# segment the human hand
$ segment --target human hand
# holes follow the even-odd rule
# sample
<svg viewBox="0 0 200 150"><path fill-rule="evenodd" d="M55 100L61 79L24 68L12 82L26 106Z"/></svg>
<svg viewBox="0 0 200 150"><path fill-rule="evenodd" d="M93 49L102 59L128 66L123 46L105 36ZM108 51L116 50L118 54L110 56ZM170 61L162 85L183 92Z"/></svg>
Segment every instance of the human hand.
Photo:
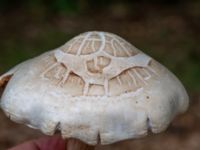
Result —
<svg viewBox="0 0 200 150"><path fill-rule="evenodd" d="M52 137L46 137L30 141L27 142L19 145L8 150L65 150L65 140L64 140L59 136L54 136Z"/></svg>

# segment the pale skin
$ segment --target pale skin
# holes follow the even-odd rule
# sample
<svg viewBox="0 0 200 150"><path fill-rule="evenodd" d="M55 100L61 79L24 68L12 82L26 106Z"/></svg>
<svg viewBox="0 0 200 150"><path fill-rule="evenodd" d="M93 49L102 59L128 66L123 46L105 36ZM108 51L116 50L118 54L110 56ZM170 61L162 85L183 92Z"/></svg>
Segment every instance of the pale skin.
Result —
<svg viewBox="0 0 200 150"><path fill-rule="evenodd" d="M29 141L22 144L16 146L7 150L94 150L95 148L94 146L90 146L84 143L79 141L80 140L73 139L65 140L60 137L61 136L55 135L57 136L49 137L45 137L34 140Z"/></svg>

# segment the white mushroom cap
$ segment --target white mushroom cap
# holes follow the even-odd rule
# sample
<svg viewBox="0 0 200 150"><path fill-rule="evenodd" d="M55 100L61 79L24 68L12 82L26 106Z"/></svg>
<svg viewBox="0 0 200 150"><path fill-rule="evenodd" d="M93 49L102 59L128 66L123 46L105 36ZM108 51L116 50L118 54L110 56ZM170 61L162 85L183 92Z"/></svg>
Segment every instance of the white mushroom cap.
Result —
<svg viewBox="0 0 200 150"><path fill-rule="evenodd" d="M74 38L61 47L43 54L42 55L24 62L0 77L0 86L5 85L7 80L8 82L1 98L1 107L10 119L20 123L23 123L31 127L39 129L45 134L52 135L59 129L64 138L77 138L89 144L94 145L98 143L104 144L108 144L122 140L136 138L144 136L150 131L157 133L165 130L174 117L178 114L186 111L189 102L187 94L183 86L175 76L163 66L118 36L110 33L102 32L88 32L79 35Z"/></svg>

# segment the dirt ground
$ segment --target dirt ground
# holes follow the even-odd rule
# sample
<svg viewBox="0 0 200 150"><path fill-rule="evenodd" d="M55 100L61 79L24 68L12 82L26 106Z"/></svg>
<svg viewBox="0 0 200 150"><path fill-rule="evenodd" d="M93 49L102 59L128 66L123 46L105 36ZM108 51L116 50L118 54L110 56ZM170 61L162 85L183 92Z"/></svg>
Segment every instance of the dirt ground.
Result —
<svg viewBox="0 0 200 150"><path fill-rule="evenodd" d="M27 12L22 9L17 9L8 13L0 13L0 75L14 65L26 59L37 55L47 50L52 49L62 44L75 35L79 33L91 30L102 30L115 33L123 37L132 43L137 47L161 62L176 74L188 90L190 97L190 105L189 109L185 114L180 116L175 119L167 130L161 134L151 135L145 138L134 140L126 141L108 146L96 148L99 150L184 150L200 150L200 50L199 46L200 34L200 2L196 2L173 6L147 5L139 4L133 7L135 10L130 10L128 6L115 5L97 13L95 10L85 13L66 16L61 14L59 15L43 15L30 11ZM3 150L25 141L43 136L42 132L11 122L0 110L0 150Z"/></svg>

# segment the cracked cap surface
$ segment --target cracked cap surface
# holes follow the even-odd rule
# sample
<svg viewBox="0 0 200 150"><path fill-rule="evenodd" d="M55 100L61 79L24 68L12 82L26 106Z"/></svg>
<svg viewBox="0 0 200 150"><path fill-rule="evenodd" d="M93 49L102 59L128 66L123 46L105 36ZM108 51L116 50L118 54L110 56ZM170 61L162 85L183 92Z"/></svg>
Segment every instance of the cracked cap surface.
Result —
<svg viewBox="0 0 200 150"><path fill-rule="evenodd" d="M188 96L183 86L175 76L163 66L156 61L133 46L115 34L94 31L81 34L77 36L62 46L54 50L45 53L37 57L24 62L15 67L5 74L0 77L0 86L6 86L1 99L1 106L5 113L13 120L41 130L50 136L60 129L63 138L76 138L93 145L98 143L107 144L127 139L138 138L146 135L149 130L156 134L166 129L170 122L176 115L185 111L188 106Z"/></svg>

